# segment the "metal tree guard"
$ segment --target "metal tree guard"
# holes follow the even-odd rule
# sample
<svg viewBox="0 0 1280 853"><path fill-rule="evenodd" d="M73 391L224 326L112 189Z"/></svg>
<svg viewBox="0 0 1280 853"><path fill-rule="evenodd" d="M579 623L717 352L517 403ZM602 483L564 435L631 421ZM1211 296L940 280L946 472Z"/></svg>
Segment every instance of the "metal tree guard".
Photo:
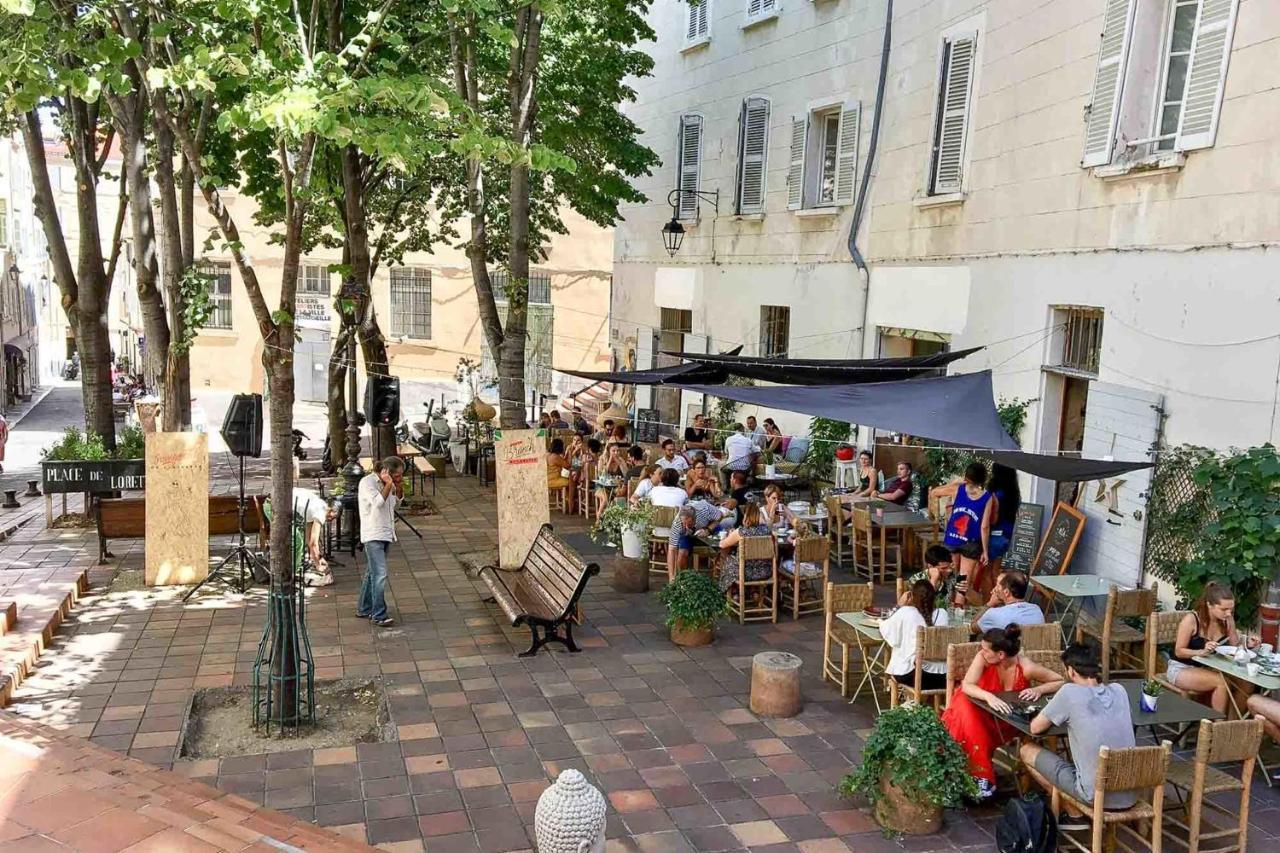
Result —
<svg viewBox="0 0 1280 853"><path fill-rule="evenodd" d="M305 724L315 724L313 660L305 618L305 596L299 588L304 542L299 510L296 501L292 517L291 558L285 567L286 577L272 573L268 601L268 616L253 668L252 704L254 727L264 727L269 736L274 724L281 735L294 734ZM269 506L265 514L269 522L271 516Z"/></svg>

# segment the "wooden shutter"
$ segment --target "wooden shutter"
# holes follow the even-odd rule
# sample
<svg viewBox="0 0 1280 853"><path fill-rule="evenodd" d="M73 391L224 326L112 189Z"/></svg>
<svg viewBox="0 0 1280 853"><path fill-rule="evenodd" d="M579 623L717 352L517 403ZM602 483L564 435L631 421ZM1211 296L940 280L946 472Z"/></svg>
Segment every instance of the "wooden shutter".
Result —
<svg viewBox="0 0 1280 853"><path fill-rule="evenodd" d="M798 209L803 206L806 138L807 134L808 116L792 116L791 125L790 160L788 175L788 209Z"/></svg>
<svg viewBox="0 0 1280 853"><path fill-rule="evenodd" d="M1174 148L1181 151L1205 148L1214 144L1221 109L1227 69L1239 0L1202 0L1193 38L1185 96Z"/></svg>
<svg viewBox="0 0 1280 853"><path fill-rule="evenodd" d="M1103 30L1090 107L1086 124L1084 152L1081 165L1088 167L1109 163L1114 145L1132 28L1136 0L1107 0L1104 12Z"/></svg>
<svg viewBox="0 0 1280 853"><path fill-rule="evenodd" d="M693 193L699 190L702 137L702 118L698 116L683 116L681 119L678 143L679 166L678 171L678 188L682 191L678 200L678 214L680 219L696 219L698 215L698 198Z"/></svg>
<svg viewBox="0 0 1280 853"><path fill-rule="evenodd" d="M767 100L760 98L749 98L744 101L740 126L738 212L745 215L763 212L765 188L770 106Z"/></svg>
<svg viewBox="0 0 1280 853"><path fill-rule="evenodd" d="M834 201L836 205L850 204L854 201L860 125L860 103L854 102L844 105L840 115L835 183Z"/></svg>
<svg viewBox="0 0 1280 853"><path fill-rule="evenodd" d="M688 7L688 26L686 36L686 41L695 41L707 35L708 31L708 13L710 0L699 0L695 3L691 2Z"/></svg>
<svg viewBox="0 0 1280 853"><path fill-rule="evenodd" d="M747 11L747 15L749 19L760 15L763 5L763 0L749 0Z"/></svg>
<svg viewBox="0 0 1280 853"><path fill-rule="evenodd" d="M976 47L976 35L950 39L944 52L945 59L939 95L938 125L935 138L934 161L932 192L936 194L961 192L962 186L964 154L966 142Z"/></svg>

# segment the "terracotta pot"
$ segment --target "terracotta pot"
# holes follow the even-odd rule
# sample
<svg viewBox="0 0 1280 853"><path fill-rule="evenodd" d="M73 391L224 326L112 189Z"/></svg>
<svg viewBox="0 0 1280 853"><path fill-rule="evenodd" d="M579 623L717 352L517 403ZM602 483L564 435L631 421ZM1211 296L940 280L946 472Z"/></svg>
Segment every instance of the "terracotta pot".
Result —
<svg viewBox="0 0 1280 853"><path fill-rule="evenodd" d="M941 829L943 810L940 806L918 804L907 797L903 791L894 786L885 775L881 780L882 797L877 801L874 811L874 816L878 824L888 830L908 835L924 835L935 834Z"/></svg>
<svg viewBox="0 0 1280 853"><path fill-rule="evenodd" d="M711 643L713 639L713 628L709 627L697 629L687 629L679 622L670 629L670 637L672 642L678 645L689 647L703 646Z"/></svg>

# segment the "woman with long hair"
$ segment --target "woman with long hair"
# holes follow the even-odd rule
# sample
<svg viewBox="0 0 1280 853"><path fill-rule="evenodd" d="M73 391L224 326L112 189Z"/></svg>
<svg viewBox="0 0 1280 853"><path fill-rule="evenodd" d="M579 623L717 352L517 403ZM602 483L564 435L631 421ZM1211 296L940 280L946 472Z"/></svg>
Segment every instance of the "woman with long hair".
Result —
<svg viewBox="0 0 1280 853"><path fill-rule="evenodd" d="M737 561L737 548L743 537L770 535L770 528L763 518L759 505L750 500L743 508L741 525L735 529L728 532L719 543L720 551L719 587L726 592L738 582ZM743 568L745 580L749 581L762 580L771 576L773 569L772 560L751 560L746 562Z"/></svg>
<svg viewBox="0 0 1280 853"><path fill-rule="evenodd" d="M989 556L991 564L990 577L994 578L1000 576L1000 563L1010 544L1014 525L1021 502L1020 488L1016 470L999 463L993 463L987 489L992 493L995 504L989 543Z"/></svg>
<svg viewBox="0 0 1280 853"><path fill-rule="evenodd" d="M569 477L564 474L570 467L570 462L565 453L565 446L563 440L558 437L551 441L546 458L548 487L552 491L568 488L568 496L566 500L566 511L571 514L574 510L574 490L570 487L572 483Z"/></svg>
<svg viewBox="0 0 1280 853"><path fill-rule="evenodd" d="M1064 683L1061 675L1021 656L1020 626L1012 623L1006 627L990 629L982 635L981 647L940 719L969 758L969 768L983 800L994 795L996 778L991 758L997 748L1019 736L1017 730L988 713L980 703L1004 714L1011 710L1009 703L995 694L1015 691L1020 699L1031 701L1055 691Z"/></svg>
<svg viewBox="0 0 1280 853"><path fill-rule="evenodd" d="M908 593L909 603L900 607L887 619L881 623L880 631L892 654L885 671L901 684L913 686L916 661L917 630L922 627L948 625L948 614L945 607L935 607L937 591L928 580L922 579L913 583ZM946 684L946 665L939 662L925 662L922 666L922 685L925 690L943 690Z"/></svg>
<svg viewBox="0 0 1280 853"><path fill-rule="evenodd" d="M872 490L877 488L879 484L879 477L878 472L873 463L873 456L870 450L863 449L858 456L858 490L855 494L856 497L869 497Z"/></svg>
<svg viewBox="0 0 1280 853"><path fill-rule="evenodd" d="M1213 580L1206 585L1192 612L1188 614L1180 621L1175 639L1173 653L1168 663L1166 678L1173 685L1200 697L1201 701L1207 696L1209 705L1220 712L1226 712L1229 699L1226 685L1216 672L1194 664L1195 659L1213 654L1220 645L1239 645L1240 638L1234 622L1235 599L1231 588L1221 581ZM1249 646L1257 645L1257 638L1252 639Z"/></svg>
<svg viewBox="0 0 1280 853"><path fill-rule="evenodd" d="M985 570L989 563L989 544L992 521L996 513L992 493L986 489L987 471L981 463L974 461L966 467L963 482L958 489L944 532L943 543L952 553L958 576L961 581L968 580L970 590L974 590L981 597L989 594L989 584L983 589L984 576L991 576Z"/></svg>
<svg viewBox="0 0 1280 853"><path fill-rule="evenodd" d="M790 525L794 525L795 519L794 514L783 500L784 496L782 489L776 484L769 484L763 492L764 504L761 508L763 522L771 527L776 527L784 522Z"/></svg>

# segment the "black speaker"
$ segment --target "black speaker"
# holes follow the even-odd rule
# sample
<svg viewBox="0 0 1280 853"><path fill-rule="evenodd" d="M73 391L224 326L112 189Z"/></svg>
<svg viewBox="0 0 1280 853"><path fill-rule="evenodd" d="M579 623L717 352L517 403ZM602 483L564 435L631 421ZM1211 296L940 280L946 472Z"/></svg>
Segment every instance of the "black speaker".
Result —
<svg viewBox="0 0 1280 853"><path fill-rule="evenodd" d="M221 435L235 457L260 457L262 448L263 419L262 394L238 394L233 397L226 413L221 431Z"/></svg>
<svg viewBox="0 0 1280 853"><path fill-rule="evenodd" d="M365 398L365 413L369 423L375 426L393 426L398 423L400 416L400 390L398 377L375 375L367 378Z"/></svg>

